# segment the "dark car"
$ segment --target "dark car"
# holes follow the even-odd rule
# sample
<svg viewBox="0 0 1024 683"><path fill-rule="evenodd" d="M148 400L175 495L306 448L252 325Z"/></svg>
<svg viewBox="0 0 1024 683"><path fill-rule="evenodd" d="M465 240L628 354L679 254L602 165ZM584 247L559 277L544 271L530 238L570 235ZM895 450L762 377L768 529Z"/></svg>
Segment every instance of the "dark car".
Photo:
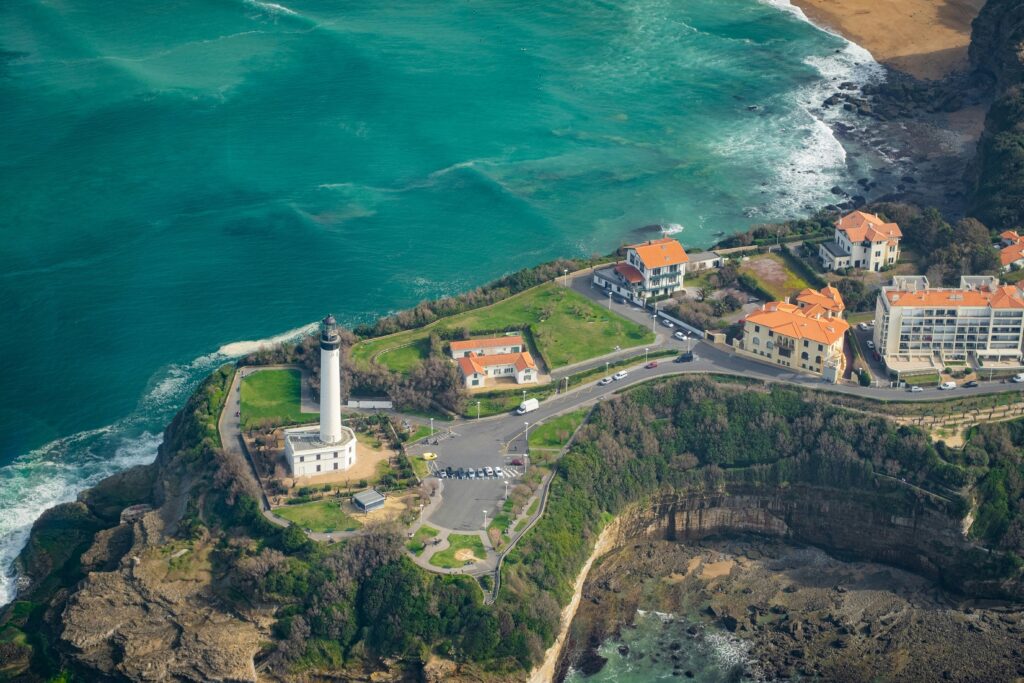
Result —
<svg viewBox="0 0 1024 683"><path fill-rule="evenodd" d="M684 352L675 358L674 362L678 363L693 362L694 358L693 352Z"/></svg>
<svg viewBox="0 0 1024 683"><path fill-rule="evenodd" d="M649 361L644 367L648 369L658 368L658 362L656 361Z"/></svg>
<svg viewBox="0 0 1024 683"><path fill-rule="evenodd" d="M961 385L962 387L966 388L970 388L979 386L978 382L974 380L970 380Z"/></svg>
<svg viewBox="0 0 1024 683"><path fill-rule="evenodd" d="M510 461L510 464L514 466L521 466L523 465L523 461L519 458L515 458Z"/></svg>
<svg viewBox="0 0 1024 683"><path fill-rule="evenodd" d="M460 467L457 471L457 478L462 480L465 476L465 472L464 468Z"/></svg>
<svg viewBox="0 0 1024 683"><path fill-rule="evenodd" d="M625 303L625 299L621 296L617 294L613 294L612 298L615 303L617 304L621 304Z"/></svg>
<svg viewBox="0 0 1024 683"><path fill-rule="evenodd" d="M453 475L453 471L451 467L447 467L446 466L445 471L448 477L452 477Z"/></svg>

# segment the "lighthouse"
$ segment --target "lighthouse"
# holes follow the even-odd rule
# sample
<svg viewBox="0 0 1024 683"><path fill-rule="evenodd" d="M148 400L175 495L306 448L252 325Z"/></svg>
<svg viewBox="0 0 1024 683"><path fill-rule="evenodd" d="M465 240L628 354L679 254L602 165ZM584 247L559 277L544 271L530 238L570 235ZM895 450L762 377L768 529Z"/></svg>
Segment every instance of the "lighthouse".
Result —
<svg viewBox="0 0 1024 683"><path fill-rule="evenodd" d="M319 424L293 428L285 430L285 455L295 479L323 477L345 471L354 466L356 442L354 431L342 424L340 386L340 337L336 320L331 314L321 320L319 341L320 345L321 379L320 413Z"/></svg>
<svg viewBox="0 0 1024 683"><path fill-rule="evenodd" d="M338 443L342 438L342 427L340 411L340 339L335 318L330 314L321 321L320 350L321 365L320 440L326 444Z"/></svg>

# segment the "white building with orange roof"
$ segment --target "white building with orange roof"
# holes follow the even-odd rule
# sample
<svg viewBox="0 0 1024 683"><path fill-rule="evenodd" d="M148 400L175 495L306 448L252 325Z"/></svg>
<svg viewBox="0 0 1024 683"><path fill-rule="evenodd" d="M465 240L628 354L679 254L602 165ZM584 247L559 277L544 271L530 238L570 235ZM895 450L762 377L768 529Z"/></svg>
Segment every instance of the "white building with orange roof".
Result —
<svg viewBox="0 0 1024 683"><path fill-rule="evenodd" d="M1009 271L1016 267L1024 266L1024 236L1020 236L1016 231L1004 231L1000 236L1000 263L1004 271Z"/></svg>
<svg viewBox="0 0 1024 683"><path fill-rule="evenodd" d="M981 367L998 364L1002 367L1018 367L1021 363L1021 350L1024 337L1024 291L1013 285L1001 285L995 276L962 276L959 288L931 287L924 276L894 277L892 284L881 289L876 305L874 345L892 371L910 371L925 368L943 368L949 362L975 361Z"/></svg>
<svg viewBox="0 0 1024 683"><path fill-rule="evenodd" d="M845 334L850 327L846 321L826 310L814 310L823 308L819 302L810 307L803 307L786 302L770 302L745 317L742 338L733 344L739 354L764 362L822 376L827 381L838 382L846 369Z"/></svg>
<svg viewBox="0 0 1024 683"><path fill-rule="evenodd" d="M625 259L611 267L599 270L594 273L594 284L610 292L641 302L649 297L667 296L683 288L687 262L689 258L681 244L677 240L666 237L628 246L627 245Z"/></svg>
<svg viewBox="0 0 1024 683"><path fill-rule="evenodd" d="M479 355L473 353L457 358L456 363L464 380L466 387L470 389L484 387L488 379L511 378L518 384L536 383L539 378L538 367L529 351L524 350L520 352Z"/></svg>
<svg viewBox="0 0 1024 683"><path fill-rule="evenodd" d="M902 233L897 223L888 223L875 215L860 211L854 211L836 220L834 240L820 244L819 253L823 268L833 271L848 268L856 268L877 271L898 261L900 250L899 246Z"/></svg>
<svg viewBox="0 0 1024 683"><path fill-rule="evenodd" d="M815 315L828 313L840 317L845 310L845 303L838 289L829 284L819 290L815 290L808 288L801 291L796 298L796 302L799 308L803 309L806 315Z"/></svg>
<svg viewBox="0 0 1024 683"><path fill-rule="evenodd" d="M449 343L449 349L452 359L456 360L461 357L473 355L513 354L528 351L523 338L520 334L510 334L502 336L453 341Z"/></svg>

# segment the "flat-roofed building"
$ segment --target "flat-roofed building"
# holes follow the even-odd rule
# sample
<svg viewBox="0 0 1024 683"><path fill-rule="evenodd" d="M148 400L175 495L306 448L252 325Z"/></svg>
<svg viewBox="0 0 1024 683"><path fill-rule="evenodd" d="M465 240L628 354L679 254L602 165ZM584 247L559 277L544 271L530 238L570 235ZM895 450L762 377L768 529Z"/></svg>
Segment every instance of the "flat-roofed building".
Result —
<svg viewBox="0 0 1024 683"><path fill-rule="evenodd" d="M353 496L353 504L360 510L366 513L382 508L386 501L386 497L375 489L369 489L358 493Z"/></svg>
<svg viewBox="0 0 1024 683"><path fill-rule="evenodd" d="M1020 365L1022 339L1024 335L1024 291L1013 285L1001 285L997 278L988 276L962 276L959 288L931 287L924 276L894 277L892 284L882 288L876 301L874 344L890 369L902 372L945 367L948 362L973 361L981 367L997 364L1001 367L1016 367Z"/></svg>
<svg viewBox="0 0 1024 683"><path fill-rule="evenodd" d="M826 381L838 382L845 370L846 362L844 347L844 336L849 327L847 322L827 311L812 312L787 302L769 302L757 310L747 315L744 321L742 338L733 344L737 352L760 361L822 376Z"/></svg>

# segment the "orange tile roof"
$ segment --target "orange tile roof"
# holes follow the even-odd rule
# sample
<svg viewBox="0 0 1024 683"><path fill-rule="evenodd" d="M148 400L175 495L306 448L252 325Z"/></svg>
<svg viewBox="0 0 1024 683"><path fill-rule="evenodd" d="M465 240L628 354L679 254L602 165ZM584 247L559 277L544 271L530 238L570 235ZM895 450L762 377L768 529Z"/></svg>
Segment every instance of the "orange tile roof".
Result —
<svg viewBox="0 0 1024 683"><path fill-rule="evenodd" d="M627 282L634 284L640 283L644 280L642 274L632 265L625 263L617 263L614 270L619 273Z"/></svg>
<svg viewBox="0 0 1024 683"><path fill-rule="evenodd" d="M514 365L517 371L522 371L528 368L536 369L536 363L529 352L516 353L498 354L479 356L474 354L458 358L457 362L464 375L470 375L474 373L485 374L487 367Z"/></svg>
<svg viewBox="0 0 1024 683"><path fill-rule="evenodd" d="M796 298L797 302L812 308L817 306L834 313L842 313L845 309L845 304L839 291L831 285L827 285L820 290L816 291L812 289L808 288L801 291Z"/></svg>
<svg viewBox="0 0 1024 683"><path fill-rule="evenodd" d="M746 321L765 326L779 335L797 339L805 339L819 343L830 345L841 339L849 328L849 324L840 318L821 315L811 317L803 310L794 305L781 302L770 302L761 309L748 315Z"/></svg>
<svg viewBox="0 0 1024 683"><path fill-rule="evenodd" d="M1024 291L1012 285L998 286L993 292L987 289L928 289L910 292L898 291L886 291L885 295L892 306L953 308L965 307L1017 308L1024 309Z"/></svg>
<svg viewBox="0 0 1024 683"><path fill-rule="evenodd" d="M875 215L860 211L855 211L840 218L836 223L837 228L846 233L851 242L894 240L902 237L902 233L897 223L887 223Z"/></svg>
<svg viewBox="0 0 1024 683"><path fill-rule="evenodd" d="M494 337L474 339L458 341L452 341L450 345L451 351L462 351L480 348L488 348L501 347L511 345L517 345L524 346L523 338L519 335L509 335L511 336Z"/></svg>
<svg viewBox="0 0 1024 683"><path fill-rule="evenodd" d="M687 262L689 258L681 245L677 240L668 237L649 241L641 244L629 245L626 249L632 249L636 251L640 259L646 268L655 268L669 266Z"/></svg>
<svg viewBox="0 0 1024 683"><path fill-rule="evenodd" d="M1000 250L1000 260L1002 265L1006 266L1024 258L1024 240L1021 240Z"/></svg>
<svg viewBox="0 0 1024 683"><path fill-rule="evenodd" d="M1016 242L1020 237L1016 231L1007 230L999 234L1001 239Z"/></svg>

